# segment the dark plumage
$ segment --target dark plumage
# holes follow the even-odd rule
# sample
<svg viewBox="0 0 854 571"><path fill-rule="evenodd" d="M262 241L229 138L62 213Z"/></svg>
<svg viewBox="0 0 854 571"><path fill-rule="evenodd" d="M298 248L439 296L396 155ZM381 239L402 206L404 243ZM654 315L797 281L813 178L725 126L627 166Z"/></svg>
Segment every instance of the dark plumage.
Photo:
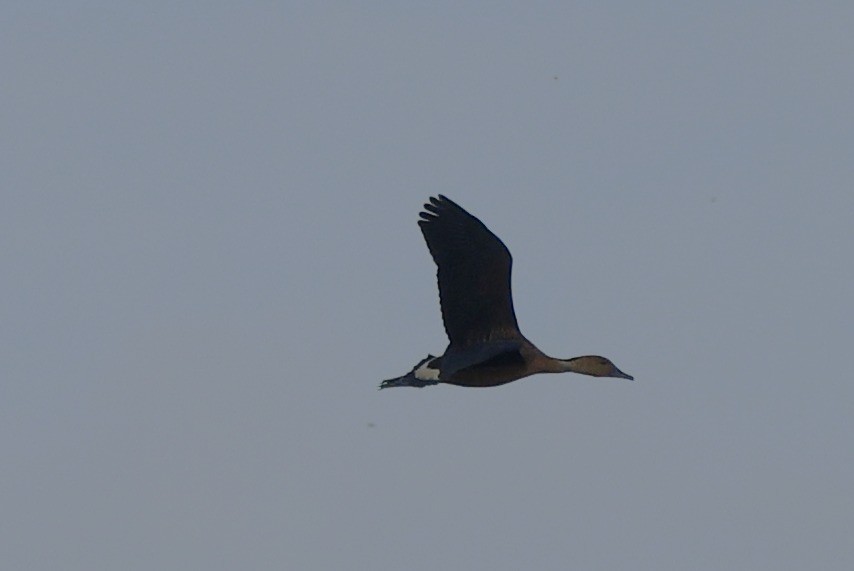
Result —
<svg viewBox="0 0 854 571"><path fill-rule="evenodd" d="M436 265L443 322L450 342L442 357L429 356L420 362L406 375L384 381L379 387L409 386L420 387L441 383L480 387L501 385L536 373L553 372L575 372L594 376L633 379L604 357L587 356L570 359L555 359L544 354L520 333L513 307L511 285L512 258L508 249L482 222L448 198L441 195L425 204L418 223Z"/></svg>

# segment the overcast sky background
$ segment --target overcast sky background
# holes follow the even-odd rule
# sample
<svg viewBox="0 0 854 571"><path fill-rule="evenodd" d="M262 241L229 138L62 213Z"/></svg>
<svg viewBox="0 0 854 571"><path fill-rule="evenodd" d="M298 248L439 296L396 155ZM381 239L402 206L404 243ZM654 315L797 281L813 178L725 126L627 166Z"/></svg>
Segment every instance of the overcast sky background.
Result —
<svg viewBox="0 0 854 571"><path fill-rule="evenodd" d="M293 569L412 570L467 569L845 570L854 568L854 392L852 354L854 258L854 3L822 3L429 3L363 6L352 3L20 3L0 8L0 193L0 336L0 566L4 569ZM562 358L594 352L610 357L637 382L568 375L540 376L490 390L439 387L377 391L377 384L445 348L433 266L415 221L424 200L443 192L482 219L514 254L514 301L523 332L546 352Z"/></svg>

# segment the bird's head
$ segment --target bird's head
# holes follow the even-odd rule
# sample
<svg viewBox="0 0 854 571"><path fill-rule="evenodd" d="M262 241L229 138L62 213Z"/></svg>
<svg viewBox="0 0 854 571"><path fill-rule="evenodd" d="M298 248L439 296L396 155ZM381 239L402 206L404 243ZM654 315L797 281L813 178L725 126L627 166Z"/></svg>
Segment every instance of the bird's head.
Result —
<svg viewBox="0 0 854 571"><path fill-rule="evenodd" d="M630 380L634 380L634 377L623 372L618 368L608 359L604 357L596 355L589 355L587 356L576 357L566 361L569 365L569 369L573 372L598 377L606 377L621 378Z"/></svg>

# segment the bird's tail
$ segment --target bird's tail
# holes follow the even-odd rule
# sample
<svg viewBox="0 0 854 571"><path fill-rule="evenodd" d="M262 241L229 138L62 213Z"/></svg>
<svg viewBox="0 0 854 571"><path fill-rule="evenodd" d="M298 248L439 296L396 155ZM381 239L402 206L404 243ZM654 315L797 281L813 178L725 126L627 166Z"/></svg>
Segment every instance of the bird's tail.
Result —
<svg viewBox="0 0 854 571"><path fill-rule="evenodd" d="M426 386L435 385L439 383L439 371L437 358L431 355L429 355L417 364L410 372L403 376L386 380L380 384L379 389L404 386L422 388Z"/></svg>

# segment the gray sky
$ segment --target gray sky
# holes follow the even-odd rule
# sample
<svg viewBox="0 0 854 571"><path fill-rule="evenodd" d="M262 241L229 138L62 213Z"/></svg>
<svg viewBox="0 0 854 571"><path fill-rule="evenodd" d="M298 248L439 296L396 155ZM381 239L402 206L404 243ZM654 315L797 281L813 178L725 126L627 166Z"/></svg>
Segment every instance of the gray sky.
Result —
<svg viewBox="0 0 854 571"><path fill-rule="evenodd" d="M854 181L854 6L850 3L551 3L441 3L372 7L344 4L96 3L6 3L1 10L0 287L0 567L7 569L593 570L854 569L854 385L851 381ZM445 348L432 263L415 222L426 197L442 192L473 212L507 243L515 258L514 295L521 328L544 351L559 357L603 353L638 380L634 383L569 375L540 376L489 390L440 387L376 391L378 382Z"/></svg>

